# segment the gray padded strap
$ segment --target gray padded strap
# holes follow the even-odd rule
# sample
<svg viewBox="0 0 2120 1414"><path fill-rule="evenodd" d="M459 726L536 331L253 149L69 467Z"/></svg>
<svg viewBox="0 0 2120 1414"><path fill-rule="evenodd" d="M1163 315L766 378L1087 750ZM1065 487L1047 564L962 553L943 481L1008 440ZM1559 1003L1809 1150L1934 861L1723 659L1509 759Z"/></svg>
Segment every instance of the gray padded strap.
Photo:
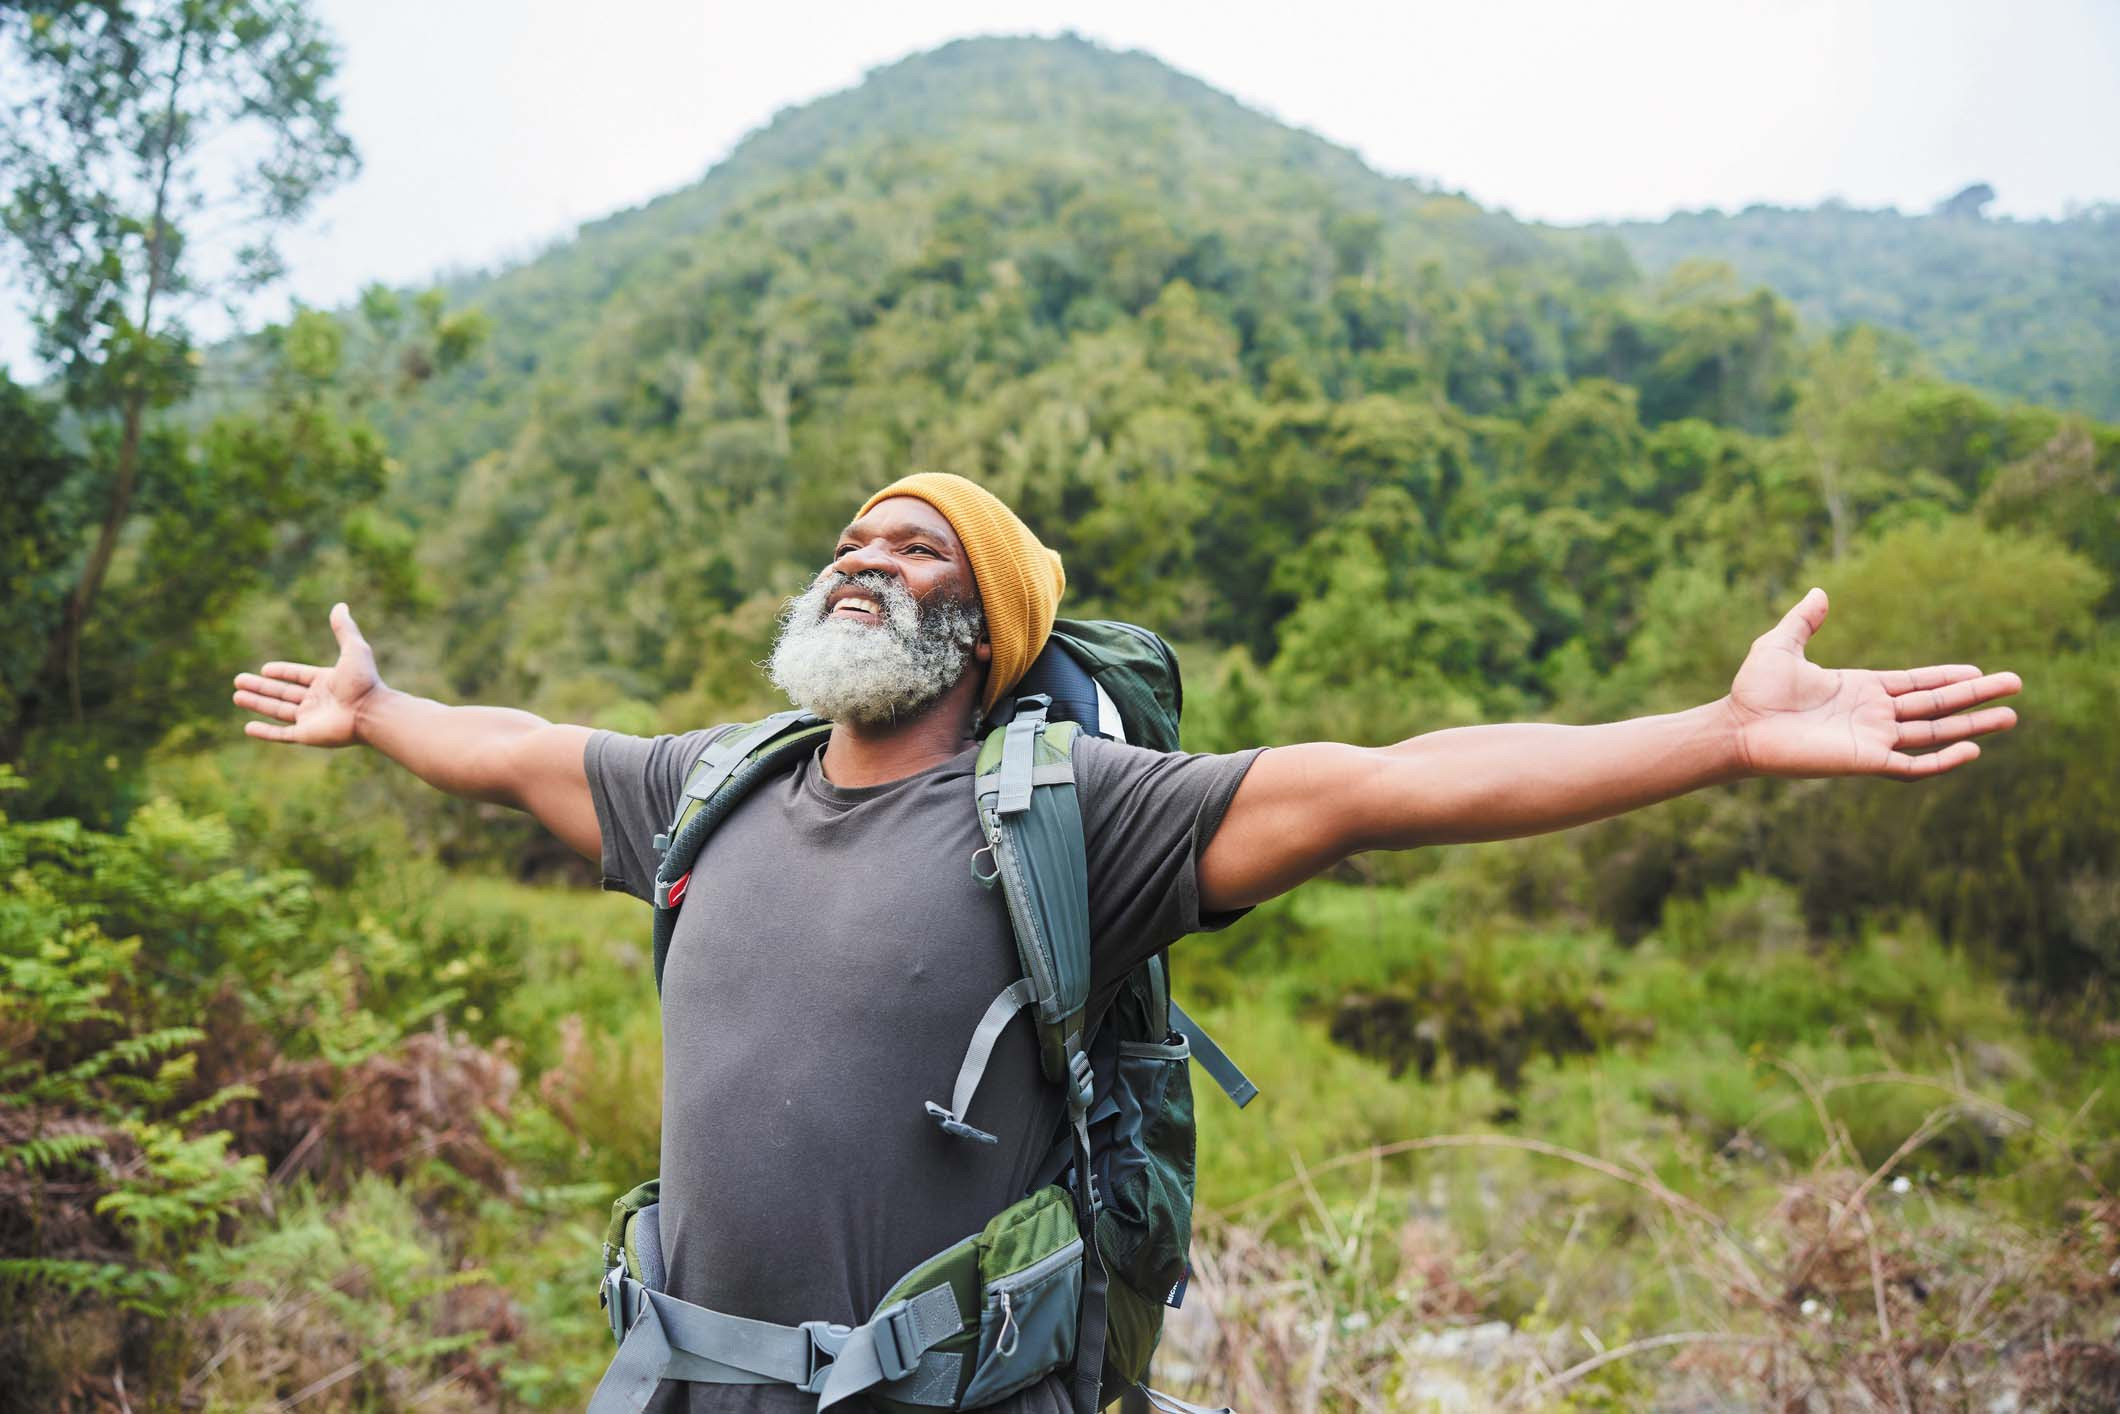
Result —
<svg viewBox="0 0 2120 1414"><path fill-rule="evenodd" d="M819 1410L878 1385L893 1399L912 1404L945 1406L954 1401L963 1355L929 1353L932 1346L963 1329L955 1294L946 1284L888 1306L853 1330L817 1322L785 1327L713 1311L647 1289L621 1275L616 1298L639 1309L589 1406L589 1414L639 1414L662 1379L719 1384L783 1383L820 1396Z"/></svg>
<svg viewBox="0 0 2120 1414"><path fill-rule="evenodd" d="M1022 712L1006 727L999 771L997 813L1003 817L1029 810L1034 782L1035 737L1043 722L1043 712Z"/></svg>
<svg viewBox="0 0 2120 1414"><path fill-rule="evenodd" d="M928 1113L938 1119L949 1132L990 1143L997 1142L992 1135L971 1127L966 1120L968 1109L982 1080L998 1037L1018 1012L1035 999L1035 984L1027 976L999 993L986 1009L970 1040L954 1086L950 1108L946 1113L930 1101L926 1106Z"/></svg>
<svg viewBox="0 0 2120 1414"><path fill-rule="evenodd" d="M687 1303L662 1292L646 1292L646 1306L659 1317L667 1343L676 1356L692 1357L684 1364L699 1368L678 1372L678 1360L673 1359L665 1376L716 1383L806 1382L811 1373L811 1338L803 1329L734 1316Z"/></svg>
<svg viewBox="0 0 2120 1414"><path fill-rule="evenodd" d="M1193 1060L1200 1064L1239 1108L1248 1104L1258 1093L1257 1086L1245 1075L1212 1037L1183 1011L1174 999L1167 1003L1171 1027L1186 1038L1190 1046Z"/></svg>
<svg viewBox="0 0 2120 1414"><path fill-rule="evenodd" d="M746 758L755 750L802 724L807 714L796 709L773 714L759 721L753 729L728 732L708 745L703 751L685 787L685 796L704 800L710 798Z"/></svg>

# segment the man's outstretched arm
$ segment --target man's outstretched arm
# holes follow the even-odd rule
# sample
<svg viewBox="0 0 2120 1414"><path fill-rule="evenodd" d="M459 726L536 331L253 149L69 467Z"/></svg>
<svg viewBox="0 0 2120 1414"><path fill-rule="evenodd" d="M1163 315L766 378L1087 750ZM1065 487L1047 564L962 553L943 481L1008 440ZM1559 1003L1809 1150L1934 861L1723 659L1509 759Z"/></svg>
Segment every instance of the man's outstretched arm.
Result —
<svg viewBox="0 0 2120 1414"><path fill-rule="evenodd" d="M341 652L331 667L277 661L236 677L234 703L268 719L246 723L246 734L265 741L328 747L370 745L435 787L456 796L503 804L528 811L566 844L592 861L600 856L601 836L582 758L589 728L549 723L531 713L508 708L450 706L390 689L380 681L373 653L344 603L333 607L330 622Z"/></svg>
<svg viewBox="0 0 2120 1414"><path fill-rule="evenodd" d="M1622 813L1705 786L1759 775L1799 776L1878 775L1911 781L1955 769L1980 755L1971 738L2008 729L2016 716L2007 706L1952 715L2019 691L2015 673L1983 674L1972 665L1944 665L1896 671L1827 670L1806 661L1804 646L1826 617L1827 596L1817 588L1756 641L1726 698L1688 711L1597 726L1511 724L1442 730L1379 749L1318 742L1264 752L1251 767L1199 863L1202 907L1215 912L1276 896L1357 852L1509 838L1557 830Z"/></svg>

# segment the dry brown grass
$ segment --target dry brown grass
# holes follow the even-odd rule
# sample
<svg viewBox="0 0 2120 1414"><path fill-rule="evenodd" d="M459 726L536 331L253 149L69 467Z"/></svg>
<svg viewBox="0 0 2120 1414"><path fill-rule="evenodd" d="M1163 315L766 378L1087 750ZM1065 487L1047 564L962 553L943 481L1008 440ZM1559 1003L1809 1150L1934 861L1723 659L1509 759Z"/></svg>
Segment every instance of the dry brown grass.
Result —
<svg viewBox="0 0 2120 1414"><path fill-rule="evenodd" d="M1642 1168L1532 1139L1492 1134L1439 1135L1366 1149L1313 1166L1221 1213L1202 1212L1189 1310L1174 1313L1156 1375L1191 1396L1248 1410L1329 1411L1573 1408L1814 1411L2120 1411L2120 1205L2068 1142L1952 1081L1892 1074L1819 1082L1789 1068L1828 1139L1809 1167L1774 1181L1772 1199L1743 1220L1718 1213ZM1562 1289L1556 1264L1577 1235L1573 1224L1560 1251L1467 1252L1435 1215L1382 1200L1384 1165L1404 1155L1480 1152L1529 1154L1606 1180L1634 1238L1608 1260L1662 1267L1683 1291L1684 1325L1604 1346L1593 1330L1626 1328L1616 1311L1546 1301ZM2082 1194L2061 1219L2039 1227L1983 1211L1967 1197L1910 1183L1900 1174L1911 1158L1969 1116L2032 1136L2040 1159L2080 1179ZM1883 1162L1867 1166L1824 1102L1831 1090L1880 1083L1914 1083L1949 1096ZM1327 1204L1315 1180L1325 1172L1351 1170L1370 1175L1363 1197ZM1546 1294L1529 1314L1505 1299L1503 1275L1541 1280Z"/></svg>

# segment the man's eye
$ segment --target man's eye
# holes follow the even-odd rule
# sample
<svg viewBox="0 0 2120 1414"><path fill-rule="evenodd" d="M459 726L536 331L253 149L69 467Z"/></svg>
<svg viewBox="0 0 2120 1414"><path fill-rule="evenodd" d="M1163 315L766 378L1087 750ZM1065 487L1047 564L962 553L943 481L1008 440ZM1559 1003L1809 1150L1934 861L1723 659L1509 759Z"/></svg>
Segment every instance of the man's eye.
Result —
<svg viewBox="0 0 2120 1414"><path fill-rule="evenodd" d="M841 544L834 550L834 558L842 557L848 553L856 547L851 544Z"/></svg>
<svg viewBox="0 0 2120 1414"><path fill-rule="evenodd" d="M906 553L911 554L917 553L935 557L937 552L930 547L925 545L916 544L907 547Z"/></svg>

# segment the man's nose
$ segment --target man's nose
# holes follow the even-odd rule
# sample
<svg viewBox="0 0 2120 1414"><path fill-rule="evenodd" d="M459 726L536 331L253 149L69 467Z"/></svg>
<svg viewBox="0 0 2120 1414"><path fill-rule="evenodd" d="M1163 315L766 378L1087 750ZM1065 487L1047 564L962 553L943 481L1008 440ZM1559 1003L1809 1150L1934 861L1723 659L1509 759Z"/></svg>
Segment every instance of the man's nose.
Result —
<svg viewBox="0 0 2120 1414"><path fill-rule="evenodd" d="M852 546L836 557L829 567L833 571L850 575L866 571L876 571L895 575L897 565L879 540Z"/></svg>

